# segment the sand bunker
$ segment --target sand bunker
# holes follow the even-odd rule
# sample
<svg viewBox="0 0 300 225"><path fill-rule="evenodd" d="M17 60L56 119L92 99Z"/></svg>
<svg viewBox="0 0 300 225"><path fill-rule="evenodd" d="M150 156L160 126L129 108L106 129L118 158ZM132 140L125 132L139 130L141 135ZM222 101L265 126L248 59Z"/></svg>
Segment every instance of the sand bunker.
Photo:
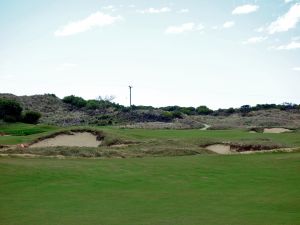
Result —
<svg viewBox="0 0 300 225"><path fill-rule="evenodd" d="M218 144L213 144L215 145L210 145L205 148L216 153L221 154L230 154L233 152L229 149L231 149L230 145Z"/></svg>
<svg viewBox="0 0 300 225"><path fill-rule="evenodd" d="M31 148L44 147L69 146L72 147L98 147L101 143L101 141L97 140L96 136L94 134L87 132L78 133L80 132L77 133L65 134L59 135L55 137L46 139L39 142L35 143L30 146Z"/></svg>
<svg viewBox="0 0 300 225"><path fill-rule="evenodd" d="M242 143L242 144L235 143L232 143L228 144L215 144L207 146L205 148L216 153L221 154L228 154L245 152L250 151L248 152L270 151L280 149L284 148L283 147L279 145L274 145L268 144L270 145L251 144Z"/></svg>
<svg viewBox="0 0 300 225"><path fill-rule="evenodd" d="M263 132L264 133L278 133L291 132L291 130L284 128L265 128Z"/></svg>

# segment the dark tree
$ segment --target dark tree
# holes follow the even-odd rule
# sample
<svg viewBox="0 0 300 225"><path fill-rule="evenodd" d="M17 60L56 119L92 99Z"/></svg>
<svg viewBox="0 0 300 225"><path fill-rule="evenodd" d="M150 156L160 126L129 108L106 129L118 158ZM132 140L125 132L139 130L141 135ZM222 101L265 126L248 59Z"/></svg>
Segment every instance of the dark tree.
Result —
<svg viewBox="0 0 300 225"><path fill-rule="evenodd" d="M199 115L208 115L213 113L213 110L210 109L206 106L199 106L196 110Z"/></svg>
<svg viewBox="0 0 300 225"><path fill-rule="evenodd" d="M0 119L3 119L4 121L11 122L15 122L19 120L21 116L22 108L19 103L13 100L6 99L2 98L1 100L0 98Z"/></svg>
<svg viewBox="0 0 300 225"><path fill-rule="evenodd" d="M22 119L23 122L26 123L33 124L37 124L39 119L40 119L41 115L39 112L31 111L29 111L25 113Z"/></svg>

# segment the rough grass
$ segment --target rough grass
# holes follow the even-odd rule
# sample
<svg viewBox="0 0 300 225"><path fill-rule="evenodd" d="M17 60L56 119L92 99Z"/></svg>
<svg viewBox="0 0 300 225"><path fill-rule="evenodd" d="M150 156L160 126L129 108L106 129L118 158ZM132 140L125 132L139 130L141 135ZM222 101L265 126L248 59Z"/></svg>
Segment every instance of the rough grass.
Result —
<svg viewBox="0 0 300 225"><path fill-rule="evenodd" d="M85 159L32 159L0 158L0 218L1 224L10 225L30 225L77 224L82 225L115 224L130 225L136 224L151 225L163 224L168 225L229 224L234 225L287 224L300 225L300 181L299 177L300 165L300 153L276 153L270 154L240 155L229 156L211 155L155 158L91 160Z"/></svg>

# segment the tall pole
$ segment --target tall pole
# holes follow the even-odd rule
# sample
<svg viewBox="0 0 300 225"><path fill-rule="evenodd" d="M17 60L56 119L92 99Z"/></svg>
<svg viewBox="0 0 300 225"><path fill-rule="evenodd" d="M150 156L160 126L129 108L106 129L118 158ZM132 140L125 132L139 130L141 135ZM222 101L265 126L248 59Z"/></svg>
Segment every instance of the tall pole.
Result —
<svg viewBox="0 0 300 225"><path fill-rule="evenodd" d="M131 92L132 86L129 86L130 92L130 108L132 104Z"/></svg>

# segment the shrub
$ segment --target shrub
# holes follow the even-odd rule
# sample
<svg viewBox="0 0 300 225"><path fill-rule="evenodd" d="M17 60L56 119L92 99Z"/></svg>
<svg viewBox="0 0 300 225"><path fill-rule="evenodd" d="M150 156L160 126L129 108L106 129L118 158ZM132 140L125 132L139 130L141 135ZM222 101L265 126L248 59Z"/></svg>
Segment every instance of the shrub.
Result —
<svg viewBox="0 0 300 225"><path fill-rule="evenodd" d="M38 112L33 111L30 111L26 112L23 116L22 121L25 123L34 124L38 123L39 118L40 120L41 114Z"/></svg>
<svg viewBox="0 0 300 225"><path fill-rule="evenodd" d="M213 113L213 110L210 109L206 106L199 106L196 110L199 115L208 115Z"/></svg>
<svg viewBox="0 0 300 225"><path fill-rule="evenodd" d="M178 111L173 111L175 112L172 112L174 118L179 118L179 119L183 118L182 113Z"/></svg>
<svg viewBox="0 0 300 225"><path fill-rule="evenodd" d="M173 112L174 111L179 111L181 107L177 106L169 106L165 107L161 107L160 109L164 110L165 111Z"/></svg>
<svg viewBox="0 0 300 225"><path fill-rule="evenodd" d="M251 110L251 106L249 105L244 105L239 108L241 109L239 109L242 114L246 114L250 112Z"/></svg>
<svg viewBox="0 0 300 225"><path fill-rule="evenodd" d="M231 107L231 108L226 109L225 113L226 111L226 114L231 114L235 113L235 109Z"/></svg>
<svg viewBox="0 0 300 225"><path fill-rule="evenodd" d="M97 100L88 100L86 104L86 108L92 110L94 110L100 108L100 106L101 106L99 101Z"/></svg>
<svg viewBox="0 0 300 225"><path fill-rule="evenodd" d="M188 115L195 115L196 113L196 109L193 107L181 107L180 110L181 113Z"/></svg>
<svg viewBox="0 0 300 225"><path fill-rule="evenodd" d="M57 97L56 95L51 93L47 93L46 95L45 93L45 96L49 96L54 98L58 98Z"/></svg>
<svg viewBox="0 0 300 225"><path fill-rule="evenodd" d="M2 119L8 122L14 122L20 119L22 110L22 108L19 103L13 100L6 99L2 98L4 99L0 99L0 119Z"/></svg>
<svg viewBox="0 0 300 225"><path fill-rule="evenodd" d="M14 116L8 115L4 115L3 119L5 122L12 123L17 122L18 119Z"/></svg>
<svg viewBox="0 0 300 225"><path fill-rule="evenodd" d="M164 117L168 122L168 120L172 120L173 118L173 113L171 112L166 111L162 113L162 117Z"/></svg>
<svg viewBox="0 0 300 225"><path fill-rule="evenodd" d="M70 104L78 108L80 108L85 107L87 103L83 98L74 96L75 95L70 95L72 96L67 96L63 98L63 102L66 102L64 103Z"/></svg>

